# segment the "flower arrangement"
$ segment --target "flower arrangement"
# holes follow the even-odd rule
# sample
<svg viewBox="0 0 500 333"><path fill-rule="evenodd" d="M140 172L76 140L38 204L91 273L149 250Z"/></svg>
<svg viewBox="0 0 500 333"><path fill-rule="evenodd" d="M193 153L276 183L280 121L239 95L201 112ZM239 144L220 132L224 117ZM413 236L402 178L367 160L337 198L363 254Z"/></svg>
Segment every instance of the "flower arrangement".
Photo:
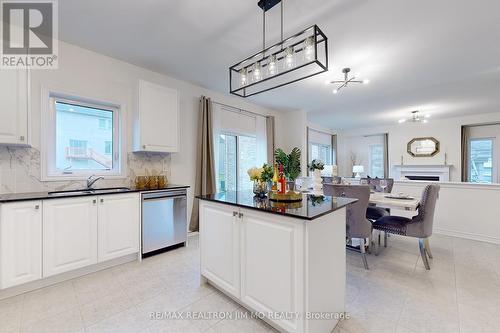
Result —
<svg viewBox="0 0 500 333"><path fill-rule="evenodd" d="M274 174L274 170L272 166L265 163L261 168L253 167L247 170L250 180L254 182L253 188L253 192L259 197L265 197L268 191L268 184L272 179Z"/></svg>
<svg viewBox="0 0 500 333"><path fill-rule="evenodd" d="M260 181L264 170L263 168L251 167L253 168L248 169L247 172L249 176L250 180L255 181Z"/></svg>
<svg viewBox="0 0 500 333"><path fill-rule="evenodd" d="M324 168L324 164L321 160L313 159L311 163L312 164L308 164L308 169L311 171L319 170L323 170Z"/></svg>

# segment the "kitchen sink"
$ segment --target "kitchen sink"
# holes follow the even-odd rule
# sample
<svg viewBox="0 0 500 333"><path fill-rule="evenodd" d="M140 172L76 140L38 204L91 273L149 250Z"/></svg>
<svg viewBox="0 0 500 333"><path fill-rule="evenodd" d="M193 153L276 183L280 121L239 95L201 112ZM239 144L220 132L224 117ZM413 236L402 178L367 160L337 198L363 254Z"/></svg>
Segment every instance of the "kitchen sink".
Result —
<svg viewBox="0 0 500 333"><path fill-rule="evenodd" d="M48 195L51 196L69 196L88 195L101 194L114 193L118 193L130 191L130 189L125 187L117 187L116 188L112 188L90 189L75 190L61 191L57 191L49 192Z"/></svg>

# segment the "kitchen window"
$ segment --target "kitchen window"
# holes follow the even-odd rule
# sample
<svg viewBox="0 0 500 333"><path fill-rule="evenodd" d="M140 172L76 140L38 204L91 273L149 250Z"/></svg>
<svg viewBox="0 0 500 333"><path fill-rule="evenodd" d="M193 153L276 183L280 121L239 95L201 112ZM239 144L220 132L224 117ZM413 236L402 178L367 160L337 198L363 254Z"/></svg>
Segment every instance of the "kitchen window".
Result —
<svg viewBox="0 0 500 333"><path fill-rule="evenodd" d="M121 176L120 131L120 107L105 102L91 101L73 97L51 95L49 101L50 108L43 129L46 133L46 141L42 152L43 158L45 180L80 179L93 175L106 176Z"/></svg>

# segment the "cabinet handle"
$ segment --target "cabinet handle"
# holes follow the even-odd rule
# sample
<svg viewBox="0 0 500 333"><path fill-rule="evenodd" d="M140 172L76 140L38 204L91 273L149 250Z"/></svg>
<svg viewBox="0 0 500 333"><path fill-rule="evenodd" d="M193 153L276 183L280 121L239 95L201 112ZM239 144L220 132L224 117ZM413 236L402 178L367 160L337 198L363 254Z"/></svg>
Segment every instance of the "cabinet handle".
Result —
<svg viewBox="0 0 500 333"><path fill-rule="evenodd" d="M93 203L94 204L96 204L96 200L94 198Z"/></svg>
<svg viewBox="0 0 500 333"><path fill-rule="evenodd" d="M243 213L239 213L238 216L240 219L243 217Z"/></svg>
<svg viewBox="0 0 500 333"><path fill-rule="evenodd" d="M100 201L102 203L104 203L104 199L101 198Z"/></svg>
<svg viewBox="0 0 500 333"><path fill-rule="evenodd" d="M239 214L238 213L237 211L233 211L233 217L235 217Z"/></svg>
<svg viewBox="0 0 500 333"><path fill-rule="evenodd" d="M37 210L41 207L39 205L35 205L34 209L35 208Z"/></svg>
<svg viewBox="0 0 500 333"><path fill-rule="evenodd" d="M24 136L20 136L20 141L24 141L25 139L25 137Z"/></svg>
<svg viewBox="0 0 500 333"><path fill-rule="evenodd" d="M146 149L146 145L143 145L143 149Z"/></svg>

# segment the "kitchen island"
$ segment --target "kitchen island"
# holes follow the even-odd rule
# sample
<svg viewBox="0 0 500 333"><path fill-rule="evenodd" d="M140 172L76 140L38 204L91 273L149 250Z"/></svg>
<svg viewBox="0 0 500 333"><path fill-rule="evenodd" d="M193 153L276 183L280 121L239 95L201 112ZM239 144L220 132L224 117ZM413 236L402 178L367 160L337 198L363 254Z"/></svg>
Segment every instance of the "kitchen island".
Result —
<svg viewBox="0 0 500 333"><path fill-rule="evenodd" d="M346 207L357 199L327 197L304 194L301 203L280 203L254 197L252 191L244 192L229 192L200 196L200 243L202 280L210 283L280 331L287 332L330 333L344 314L346 279L346 255L345 251Z"/></svg>

